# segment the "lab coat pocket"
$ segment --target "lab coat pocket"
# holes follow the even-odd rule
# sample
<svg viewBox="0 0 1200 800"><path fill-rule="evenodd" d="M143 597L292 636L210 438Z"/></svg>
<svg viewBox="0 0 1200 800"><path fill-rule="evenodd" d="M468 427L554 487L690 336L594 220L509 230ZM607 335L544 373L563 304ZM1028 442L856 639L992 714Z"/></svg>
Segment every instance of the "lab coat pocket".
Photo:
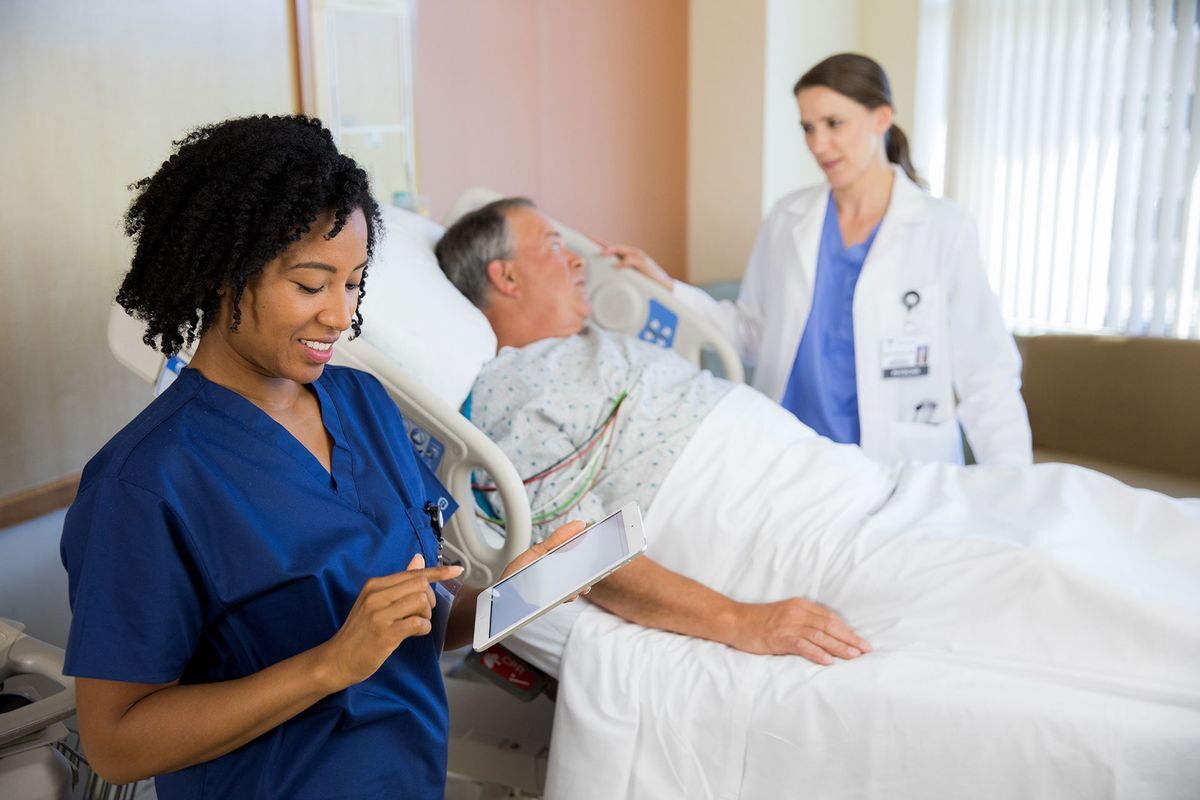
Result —
<svg viewBox="0 0 1200 800"><path fill-rule="evenodd" d="M904 454L903 460L917 462L938 462L961 463L962 459L961 442L961 433L956 419L952 418L939 422L895 422L892 427L895 451Z"/></svg>

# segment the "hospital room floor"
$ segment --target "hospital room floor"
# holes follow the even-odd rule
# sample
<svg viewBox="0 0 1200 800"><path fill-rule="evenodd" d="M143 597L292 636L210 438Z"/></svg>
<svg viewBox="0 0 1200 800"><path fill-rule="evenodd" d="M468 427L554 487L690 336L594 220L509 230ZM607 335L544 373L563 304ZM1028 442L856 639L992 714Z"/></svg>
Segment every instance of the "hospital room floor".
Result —
<svg viewBox="0 0 1200 800"><path fill-rule="evenodd" d="M445 796L445 800L538 800L535 797L508 789L504 787L474 783L463 777L451 773L448 778Z"/></svg>

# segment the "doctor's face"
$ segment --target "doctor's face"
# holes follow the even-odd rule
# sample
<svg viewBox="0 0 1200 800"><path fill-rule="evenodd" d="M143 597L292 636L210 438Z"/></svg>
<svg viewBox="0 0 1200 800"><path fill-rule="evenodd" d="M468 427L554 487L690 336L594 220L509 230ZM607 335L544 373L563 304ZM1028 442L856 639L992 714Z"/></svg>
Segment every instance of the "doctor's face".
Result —
<svg viewBox="0 0 1200 800"><path fill-rule="evenodd" d="M205 338L216 335L221 341L222 371L229 370L229 379L284 379L306 384L315 381L333 355L335 343L350 326L358 305L359 287L367 260L367 224L362 210L354 210L337 236L325 239L333 224L332 212L319 217L309 232L270 262L247 285L240 302L241 318L237 331L231 331L232 305L229 292L223 297L218 322L205 332Z"/></svg>
<svg viewBox="0 0 1200 800"><path fill-rule="evenodd" d="M593 310L587 294L585 261L567 248L560 234L545 217L533 208L518 208L509 212L506 219L513 247L512 266L522 311L535 320L546 337L566 336L580 331Z"/></svg>
<svg viewBox="0 0 1200 800"><path fill-rule="evenodd" d="M887 161L883 136L891 125L892 109L885 105L871 110L854 100L827 87L818 86L802 89L797 95L801 124L808 147L824 173L832 188L839 189L852 185L872 167L885 166Z"/></svg>

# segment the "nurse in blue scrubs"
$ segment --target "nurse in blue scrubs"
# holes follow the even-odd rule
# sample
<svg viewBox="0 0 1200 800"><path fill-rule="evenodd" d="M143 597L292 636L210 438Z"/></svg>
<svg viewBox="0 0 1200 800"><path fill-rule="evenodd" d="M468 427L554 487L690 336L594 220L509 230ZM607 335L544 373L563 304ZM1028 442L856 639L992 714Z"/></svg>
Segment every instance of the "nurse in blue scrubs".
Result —
<svg viewBox="0 0 1200 800"><path fill-rule="evenodd" d="M73 613L65 670L77 678L78 721L87 758L101 775L118 784L153 776L160 798L444 797L448 708L438 665L443 636L450 647L470 640L475 592L438 604L431 586L460 574L459 567L437 565L437 541L426 508L454 501L414 454L396 407L373 376L327 365L342 335L359 333L366 273L381 221L363 170L337 150L321 123L300 116L227 120L192 132L153 177L143 180L125 221L136 250L117 301L146 324L146 342L171 355L199 337L189 368L88 463L61 544ZM513 570L582 528L573 523L514 562Z"/></svg>

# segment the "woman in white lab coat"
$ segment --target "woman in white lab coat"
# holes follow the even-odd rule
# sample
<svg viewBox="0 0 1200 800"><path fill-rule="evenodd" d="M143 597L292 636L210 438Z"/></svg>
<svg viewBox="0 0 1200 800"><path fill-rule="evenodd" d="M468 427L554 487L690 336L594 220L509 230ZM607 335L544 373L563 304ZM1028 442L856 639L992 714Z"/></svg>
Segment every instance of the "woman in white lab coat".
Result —
<svg viewBox="0 0 1200 800"><path fill-rule="evenodd" d="M963 461L960 423L978 463L1031 463L1031 435L1020 391L1020 359L986 278L975 225L968 213L956 204L930 196L918 184L903 133L894 125L889 84L881 66L867 57L843 53L822 61L802 76L794 88L807 145L825 174L827 182L788 194L775 205L761 226L737 301L716 302L700 289L672 280L642 251L616 245L609 250L622 261L673 289L675 295L719 324L755 371L753 383L819 433L837 441L860 444L868 455L884 461Z"/></svg>

